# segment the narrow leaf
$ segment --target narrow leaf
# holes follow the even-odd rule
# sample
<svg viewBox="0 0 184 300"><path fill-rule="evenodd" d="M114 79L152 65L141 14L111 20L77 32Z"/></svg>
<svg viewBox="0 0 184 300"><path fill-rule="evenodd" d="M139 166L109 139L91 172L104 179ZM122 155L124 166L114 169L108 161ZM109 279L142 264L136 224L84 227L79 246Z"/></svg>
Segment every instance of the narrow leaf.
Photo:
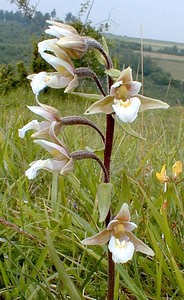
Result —
<svg viewBox="0 0 184 300"><path fill-rule="evenodd" d="M102 95L98 94L91 94L76 92L71 92L70 94L78 96L84 98L91 99L97 101L95 100L100 100L102 97Z"/></svg>
<svg viewBox="0 0 184 300"><path fill-rule="evenodd" d="M98 186L97 191L97 196L99 209L100 219L99 221L102 222L104 221L109 211L111 202L111 195L113 186L112 183L102 183Z"/></svg>
<svg viewBox="0 0 184 300"><path fill-rule="evenodd" d="M117 203L116 214L120 211L122 204L123 203L128 203L129 205L130 199L130 191L128 179L125 171L123 169L122 173L121 182L121 191L118 204Z"/></svg>
<svg viewBox="0 0 184 300"><path fill-rule="evenodd" d="M84 298L80 295L71 279L68 275L55 249L48 231L47 229L46 234L47 242L50 255L53 262L56 268L59 275L60 280L62 281L63 285L71 298L71 299L80 300L84 300Z"/></svg>
<svg viewBox="0 0 184 300"><path fill-rule="evenodd" d="M133 130L129 124L129 123L122 122L119 118L115 117L115 118L118 123L123 129L126 133L134 137L142 140L147 140L141 136Z"/></svg>
<svg viewBox="0 0 184 300"><path fill-rule="evenodd" d="M103 56L97 49L93 49L93 51L97 59L100 64L105 65L106 63L106 62Z"/></svg>
<svg viewBox="0 0 184 300"><path fill-rule="evenodd" d="M111 77L112 79L117 80L120 76L121 75L121 71L120 71L117 69L107 69L109 70L105 70L105 73Z"/></svg>

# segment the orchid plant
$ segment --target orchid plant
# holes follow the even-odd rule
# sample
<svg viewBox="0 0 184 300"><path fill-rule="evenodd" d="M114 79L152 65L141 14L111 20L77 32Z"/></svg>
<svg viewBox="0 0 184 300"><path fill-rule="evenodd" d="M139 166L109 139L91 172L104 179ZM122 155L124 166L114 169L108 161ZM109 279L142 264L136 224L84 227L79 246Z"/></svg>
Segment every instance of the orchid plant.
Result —
<svg viewBox="0 0 184 300"><path fill-rule="evenodd" d="M75 167L75 160L87 159L95 159L102 169L103 175L103 181L98 187L98 201L100 221L105 223L105 229L93 236L85 238L82 242L83 245L102 245L109 241L108 250L108 286L107 299L112 300L114 296L115 264L120 263L126 263L131 260L135 252L139 251L149 256L154 256L153 250L135 236L132 232L137 227L136 224L130 221L130 213L128 203L122 203L122 207L117 215L113 218L111 200L112 188L110 168L115 122L128 126L129 132L134 133L129 124L135 120L140 112L150 109L168 109L168 104L160 100L147 97L139 94L141 87L141 83L133 80L132 71L130 67L125 68L121 71L113 68L112 61L108 53L107 46L105 42L101 44L93 38L86 36L81 36L74 27L61 23L53 21L47 21L49 27L45 33L55 37L43 41L38 44L38 50L43 59L53 67L55 71L47 73L43 71L38 74L33 74L28 76L34 94L36 99L37 106L28 106L29 110L44 119L43 121L34 120L25 125L19 132L19 136L23 138L28 130L35 130L31 137L35 138L34 142L44 148L52 157L45 160L38 160L31 163L25 174L29 179L34 179L37 175L39 170L43 169L61 175L66 175L74 171ZM77 116L61 117L57 109L42 103L38 101L39 93L46 87L54 88L58 89L63 88L65 93L72 93L75 88L79 86L80 78L89 77L97 84L98 92L95 96L77 92L73 93L89 98L94 97L95 102L86 110L85 115L100 113L104 113L106 120L106 126L105 133L101 132L97 124L82 116ZM104 156L102 161L94 152L87 150L76 150L70 153L67 146L60 137L62 127L69 125L83 125L92 127L102 139ZM89 68L75 68L74 60L83 56L89 49L94 49L97 57L97 62L104 64L104 74L107 78L107 91L105 91L98 76ZM164 170L157 176L160 182L164 182L167 177ZM175 173L178 173L178 167Z"/></svg>

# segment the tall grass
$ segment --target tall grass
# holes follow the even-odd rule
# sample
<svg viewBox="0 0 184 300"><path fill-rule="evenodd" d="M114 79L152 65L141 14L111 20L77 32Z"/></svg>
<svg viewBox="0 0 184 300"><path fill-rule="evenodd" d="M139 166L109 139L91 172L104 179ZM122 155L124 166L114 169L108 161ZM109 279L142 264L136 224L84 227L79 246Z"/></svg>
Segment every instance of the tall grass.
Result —
<svg viewBox="0 0 184 300"><path fill-rule="evenodd" d="M42 171L36 179L29 181L24 174L30 162L45 157L46 153L33 143L29 132L24 140L18 138L18 129L34 118L31 112L27 110L26 105L34 105L34 97L30 91L20 89L0 98L0 203L1 207L0 216L0 299L72 299L63 278L65 273L72 280L77 288L79 298L85 295L86 299L105 299L107 275L106 246L98 246L84 247L80 241L86 237L96 233L103 228L104 224L98 222L96 190L101 178L101 171L96 162L88 160L76 162L74 174L66 178ZM183 245L183 205L184 183L170 184L166 193L163 193L163 186L156 181L155 173L160 170L163 164L167 164L168 174L172 172L171 168L175 161L180 160L184 162L184 121L182 107L173 107L167 111L147 112L139 117L133 125L133 129L144 137L146 141L136 139L127 135L116 123L111 173L114 186L112 204L116 213L124 201L129 203L133 221L138 225L137 236L149 245L155 251L155 257L149 258L137 253L132 261L124 265L117 265L116 270L115 299L183 299L184 294L183 264L184 260ZM88 129L84 126L70 126L63 128L62 135L65 141L70 141L71 151L88 147L98 149L102 148L101 140L92 129ZM83 113L90 104L82 99L71 96L63 100L58 95L41 95L41 101L57 107L61 112L62 116L73 114L79 115ZM103 115L95 115L90 118L95 122L100 122L103 131L105 119ZM169 202L166 210L161 209L163 202L166 198ZM56 255L59 260L52 258Z"/></svg>

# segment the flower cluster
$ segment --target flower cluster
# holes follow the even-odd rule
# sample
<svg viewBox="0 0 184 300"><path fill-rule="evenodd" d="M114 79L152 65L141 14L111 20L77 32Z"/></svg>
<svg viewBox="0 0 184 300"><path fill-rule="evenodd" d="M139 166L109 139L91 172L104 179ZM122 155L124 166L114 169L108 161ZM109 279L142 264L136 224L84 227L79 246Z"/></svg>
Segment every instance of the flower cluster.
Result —
<svg viewBox="0 0 184 300"><path fill-rule="evenodd" d="M111 142L107 141L108 133L105 135L100 131L97 125L81 117L71 117L61 118L57 109L39 102L38 97L40 91L47 87L56 88L54 89L63 88L65 92L72 92L79 84L79 78L87 76L92 78L96 83L101 93L94 96L97 100L86 110L85 114L103 113L110 116L114 123L114 116L124 123L132 123L137 117L139 112L150 109L160 108L164 109L168 108L168 104L156 99L149 98L139 94L141 87L141 83L133 80L132 70L129 66L122 71L114 69L107 51L96 41L89 37L79 35L75 28L69 25L53 21L47 21L49 28L44 32L55 37L43 41L38 44L38 50L42 58L54 68L54 72L47 72L43 71L37 74L33 74L28 76L31 81L31 86L37 102L38 106L27 106L31 111L44 118L44 121L33 120L19 130L19 135L22 139L28 130L34 130L32 137L37 139L34 142L44 148L52 157L45 160L38 160L31 163L29 168L25 174L30 179L34 179L40 169L48 170L62 175L66 175L73 171L75 159L90 158L95 159L100 165L104 174L104 183L110 183L109 172L109 162L105 163L106 155L110 155L112 149L106 147L112 147L112 143L113 133L111 136ZM82 241L83 245L100 245L109 241L108 247L113 259L115 263L125 263L132 259L134 252L139 251L150 256L154 255L153 251L145 244L137 238L132 232L137 226L130 219L129 207L125 202L120 211L114 219L110 221L106 228L99 233ZM95 154L83 150L70 153L62 140L57 137L61 130L63 124L73 125L80 124L91 126L100 135L105 146L104 155L104 164ZM93 48L98 51L105 68L104 74L109 77L108 94L104 91L99 79L91 69L87 68L81 68L75 69L73 59L80 58L84 55L89 48ZM160 181L164 181L167 177L163 169L160 175ZM175 175L179 172L177 167L174 167ZM88 99L92 95L85 94ZM110 162L110 156L106 159Z"/></svg>
<svg viewBox="0 0 184 300"><path fill-rule="evenodd" d="M156 173L156 177L159 182L162 183L173 182L177 182L178 177L179 175L182 171L182 162L180 161L176 161L172 167L172 176L167 176L166 169L166 164L164 164L162 168L160 173L158 172Z"/></svg>

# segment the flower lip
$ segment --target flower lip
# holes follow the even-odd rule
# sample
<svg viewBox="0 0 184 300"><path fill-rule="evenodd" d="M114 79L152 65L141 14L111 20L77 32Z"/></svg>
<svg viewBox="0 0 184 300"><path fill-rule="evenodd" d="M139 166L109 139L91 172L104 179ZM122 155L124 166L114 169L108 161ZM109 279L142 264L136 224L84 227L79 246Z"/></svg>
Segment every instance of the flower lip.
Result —
<svg viewBox="0 0 184 300"><path fill-rule="evenodd" d="M138 113L141 103L138 97L134 97L130 99L127 99L125 102L121 100L114 100L114 104L112 105L113 109L117 116L122 122L129 123L133 122L137 117Z"/></svg>
<svg viewBox="0 0 184 300"><path fill-rule="evenodd" d="M112 236L109 242L108 248L112 254L112 258L115 263L125 263L132 259L135 249L134 245L131 241L124 239L125 240L120 240L113 236Z"/></svg>

